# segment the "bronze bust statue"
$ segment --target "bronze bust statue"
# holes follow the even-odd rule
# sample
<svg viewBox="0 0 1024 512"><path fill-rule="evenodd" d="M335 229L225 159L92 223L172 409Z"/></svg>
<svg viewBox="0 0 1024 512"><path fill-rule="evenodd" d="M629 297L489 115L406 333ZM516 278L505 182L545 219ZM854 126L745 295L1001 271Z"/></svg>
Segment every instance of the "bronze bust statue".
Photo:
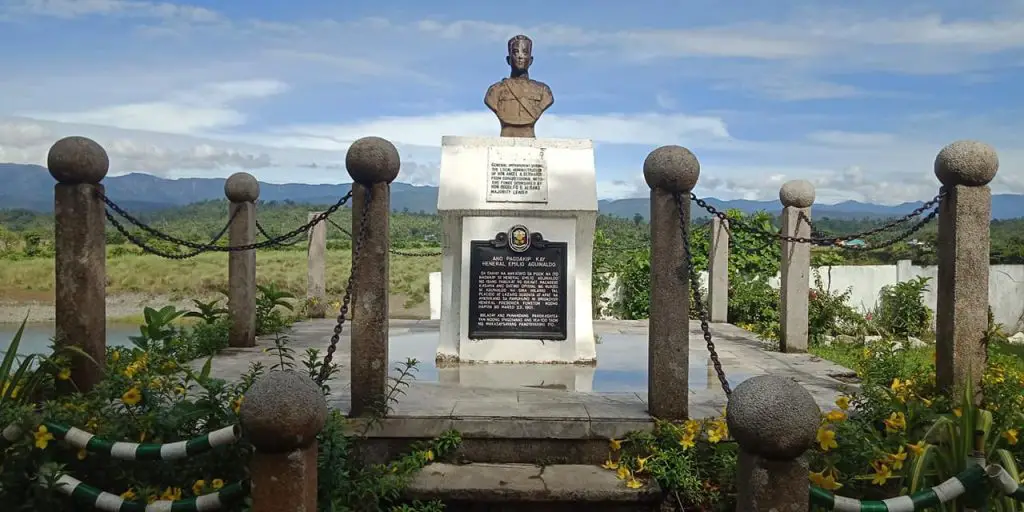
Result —
<svg viewBox="0 0 1024 512"><path fill-rule="evenodd" d="M529 79L528 70L533 61L532 50L532 40L524 35L516 35L508 41L508 54L506 61L511 69L510 76L490 86L485 95L484 102L497 116L501 125L500 137L514 137L535 138L535 124L539 118L554 102L552 91L545 83Z"/></svg>

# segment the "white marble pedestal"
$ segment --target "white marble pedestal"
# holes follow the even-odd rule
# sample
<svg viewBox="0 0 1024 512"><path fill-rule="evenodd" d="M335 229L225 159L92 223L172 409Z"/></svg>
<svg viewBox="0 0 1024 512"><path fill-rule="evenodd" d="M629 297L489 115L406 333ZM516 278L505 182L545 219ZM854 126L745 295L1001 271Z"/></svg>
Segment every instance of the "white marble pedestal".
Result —
<svg viewBox="0 0 1024 512"><path fill-rule="evenodd" d="M596 182L593 143L588 140L447 136L443 138L438 209L444 227L440 335L437 358L446 362L531 363L584 363L596 361L591 291L593 246L597 209ZM477 300L471 309L471 253L481 254L481 243L511 236L508 255L522 248L522 231L529 232L531 244L540 248L547 241L564 252L565 268L560 270L565 280L565 323L561 334L543 333L548 339L531 339L530 331L551 331L551 323L538 329L529 326L544 315L531 313L529 303L516 298L497 307L486 300ZM504 337L480 336L484 320L471 327L471 310L486 310L487 321L513 325L522 318L524 327ZM546 278L519 279L519 284L499 285L532 288L527 282L547 283ZM523 254L535 254L528 248ZM508 306L522 303L528 306Z"/></svg>

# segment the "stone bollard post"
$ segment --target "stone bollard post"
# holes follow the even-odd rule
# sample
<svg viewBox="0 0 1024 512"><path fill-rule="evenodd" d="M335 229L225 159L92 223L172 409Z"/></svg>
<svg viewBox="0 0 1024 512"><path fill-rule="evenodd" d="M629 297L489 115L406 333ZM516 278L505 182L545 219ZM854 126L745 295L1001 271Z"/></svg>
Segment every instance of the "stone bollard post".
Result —
<svg viewBox="0 0 1024 512"><path fill-rule="evenodd" d="M730 434L739 444L737 480L740 484L736 511L741 512L806 512L809 508L809 466L804 454L815 443L817 430L821 422L821 411L811 394L791 378L769 375L751 377L737 386L727 404L726 419Z"/></svg>
<svg viewBox="0 0 1024 512"><path fill-rule="evenodd" d="M728 321L729 266L728 264L730 239L728 221L713 215L710 226L711 238L708 266L708 289L709 321L714 322L724 323Z"/></svg>
<svg viewBox="0 0 1024 512"><path fill-rule="evenodd" d="M934 173L947 190L940 203L938 227L938 262L936 320L936 381L939 386L951 391L959 390L970 379L980 401L981 381L987 362L987 353L984 339L988 326L991 201L991 190L987 185L997 174L999 163L995 149L985 143L974 141L957 141L943 148L934 161Z"/></svg>
<svg viewBox="0 0 1024 512"><path fill-rule="evenodd" d="M228 267L228 307L230 319L229 334L229 347L255 347L256 325L256 250L230 251ZM256 232L255 202L258 198L260 190L258 181L251 174L240 172L231 175L226 181L224 187L225 195L230 202L229 215L234 217L229 230L229 245L240 246L254 243Z"/></svg>
<svg viewBox="0 0 1024 512"><path fill-rule="evenodd" d="M81 137L67 137L56 142L49 151L47 161L49 172L57 180L54 190L55 310L56 343L58 347L72 346L80 348L96 362L74 354L72 360L71 383L58 382L62 392L73 392L75 387L84 392L92 389L103 377L106 358L106 333L105 286L106 282L105 205L99 194L105 193L101 182L109 170L109 159L104 149L94 141Z"/></svg>
<svg viewBox="0 0 1024 512"><path fill-rule="evenodd" d="M326 221L322 221L315 224L309 232L307 250L307 291L308 317L313 318L325 318L327 309L326 298L326 271L325 267L326 249ZM312 222L320 213L309 213L307 222Z"/></svg>
<svg viewBox="0 0 1024 512"><path fill-rule="evenodd" d="M328 411L325 399L320 389L309 377L294 371L270 371L252 386L246 394L240 409L240 419L243 433L255 448L250 464L252 512L305 512L317 510L317 465L318 445L316 437L325 425Z"/></svg>
<svg viewBox="0 0 1024 512"><path fill-rule="evenodd" d="M685 265L684 232L689 236L690 212L690 192L699 180L699 161L688 149L678 146L663 146L651 152L645 160L643 169L645 180L651 189L651 214L650 218L651 242L650 281L657 284L651 287L649 323L648 376L649 414L665 420L683 420L688 418L689 327L690 274ZM677 193L682 195L682 219L675 197Z"/></svg>
<svg viewBox="0 0 1024 512"><path fill-rule="evenodd" d="M780 351L789 353L806 352L808 348L808 321L810 270L810 244L793 242L782 240L781 246L780 291ZM786 183L781 187L779 195L783 207L781 222L783 235L793 237L811 237L811 227L809 223L815 192L813 185L806 180L794 180Z"/></svg>
<svg viewBox="0 0 1024 512"><path fill-rule="evenodd" d="M351 416L361 416L371 413L384 400L387 389L389 329L389 241L390 183L397 177L400 167L400 158L396 148L387 140L377 137L366 137L353 142L346 155L346 167L353 180L352 215L354 281L352 289L351 372ZM366 191L371 193L371 200L367 202Z"/></svg>

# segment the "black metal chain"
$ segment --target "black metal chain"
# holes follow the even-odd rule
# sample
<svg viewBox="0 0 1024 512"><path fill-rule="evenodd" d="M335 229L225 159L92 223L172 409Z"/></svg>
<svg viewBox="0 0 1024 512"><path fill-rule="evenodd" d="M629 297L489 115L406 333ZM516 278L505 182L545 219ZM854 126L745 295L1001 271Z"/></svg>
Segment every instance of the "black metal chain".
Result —
<svg viewBox="0 0 1024 512"><path fill-rule="evenodd" d="M177 260L189 259L207 251L199 249L184 253L169 252L158 249L146 243L145 241L131 233L113 217L109 210L105 210L105 215L108 221L127 239L147 253L155 255L166 259ZM231 225L240 212L240 209L235 209L225 226L210 240L207 245L212 245L217 243L228 231Z"/></svg>
<svg viewBox="0 0 1024 512"><path fill-rule="evenodd" d="M770 237L788 242L805 243L820 246L836 246L845 242L887 231L906 223L930 209L934 208L946 194L946 190L943 185L935 197L921 205L910 213L878 227L859 233L834 237L797 237L785 235L748 224L740 219L729 219L724 212L718 210L691 192L690 199L710 214L724 220L729 221L732 226L762 237Z"/></svg>
<svg viewBox="0 0 1024 512"><path fill-rule="evenodd" d="M874 244L866 244L863 246L857 246L846 244L840 244L836 246L842 249L853 251L873 251L889 247L905 240L917 232L937 217L939 213L939 207L937 206L923 218L901 233L894 237Z"/></svg>
<svg viewBox="0 0 1024 512"><path fill-rule="evenodd" d="M389 253L400 256L419 257L434 257L443 255L443 251L419 252L409 252L397 250L389 248ZM345 235L351 238L352 236L351 232L329 218L327 221Z"/></svg>
<svg viewBox="0 0 1024 512"><path fill-rule="evenodd" d="M297 235L297 238L289 242L280 242L275 244L276 246L283 247L288 247L293 246L306 240L299 235ZM276 237L271 236L264 228L258 220L256 220L256 226L259 233L263 235L267 240L275 240Z"/></svg>
<svg viewBox="0 0 1024 512"><path fill-rule="evenodd" d="M132 216L102 193L98 191L96 192L106 205L124 218L130 223L157 238L202 252L233 252L267 248L292 239L299 235L309 231L316 224L323 221L347 203L352 195L351 190L325 211L319 214L303 225L285 234L263 242L234 246L221 246L209 244L201 244L173 237L147 225L138 219ZM118 231L124 234L127 230L107 211L107 217ZM128 238L135 243L135 237Z"/></svg>
<svg viewBox="0 0 1024 512"><path fill-rule="evenodd" d="M345 323L351 301L352 292L358 262L361 254L362 246L366 235L369 215L365 213L369 208L372 198L371 187L365 187L364 213L360 219L359 230L359 237L353 240L353 249L350 273L337 320L330 342L317 378L317 384L323 386L329 375L331 363ZM328 222L334 223L328 218Z"/></svg>
<svg viewBox="0 0 1024 512"><path fill-rule="evenodd" d="M701 296L698 275L695 268L689 244L689 233L687 227L687 218L685 198L677 192L674 196L677 204L684 256L690 283L691 291L694 297L694 303L699 317L701 330L715 370L723 390L727 397L731 396L732 391L719 359L712 337L709 324L708 313ZM685 326L688 334L690 326Z"/></svg>

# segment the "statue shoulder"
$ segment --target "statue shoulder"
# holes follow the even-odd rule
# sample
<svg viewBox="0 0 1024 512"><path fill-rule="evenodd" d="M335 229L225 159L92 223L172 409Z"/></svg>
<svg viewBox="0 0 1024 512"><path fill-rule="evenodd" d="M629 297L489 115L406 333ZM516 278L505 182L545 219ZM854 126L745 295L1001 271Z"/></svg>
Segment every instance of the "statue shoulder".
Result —
<svg viewBox="0 0 1024 512"><path fill-rule="evenodd" d="M503 80L490 85L486 92L484 99L484 103L493 110L496 108L499 93L498 89L501 85L504 80Z"/></svg>
<svg viewBox="0 0 1024 512"><path fill-rule="evenodd" d="M553 93L550 87L546 84L538 81L536 83L541 95L543 104L545 109L549 107L553 104L554 100Z"/></svg>
<svg viewBox="0 0 1024 512"><path fill-rule="evenodd" d="M543 94L547 97L553 98L553 93L551 89L546 83L542 82L538 82L538 83Z"/></svg>

